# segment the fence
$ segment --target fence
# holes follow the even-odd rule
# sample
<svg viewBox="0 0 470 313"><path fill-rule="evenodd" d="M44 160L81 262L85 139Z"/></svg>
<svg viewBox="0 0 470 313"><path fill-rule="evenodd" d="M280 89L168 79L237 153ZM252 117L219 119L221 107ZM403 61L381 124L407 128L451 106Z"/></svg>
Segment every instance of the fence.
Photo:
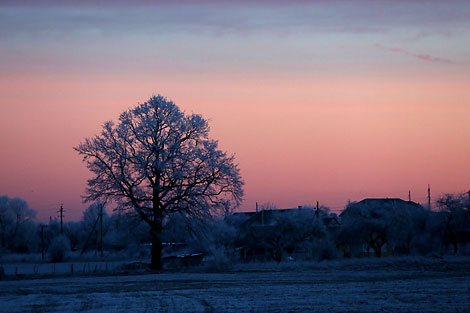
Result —
<svg viewBox="0 0 470 313"><path fill-rule="evenodd" d="M38 264L25 263L0 264L4 271L4 275L44 275L65 274L76 273L89 274L99 272L113 271L119 269L128 262L124 262L76 262L54 263L36 263Z"/></svg>

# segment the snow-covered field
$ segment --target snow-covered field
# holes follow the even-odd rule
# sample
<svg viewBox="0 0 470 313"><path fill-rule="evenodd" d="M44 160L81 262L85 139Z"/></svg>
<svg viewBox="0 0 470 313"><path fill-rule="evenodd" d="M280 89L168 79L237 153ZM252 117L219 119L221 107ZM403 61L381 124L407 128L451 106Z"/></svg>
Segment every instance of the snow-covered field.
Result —
<svg viewBox="0 0 470 313"><path fill-rule="evenodd" d="M82 277L77 276L31 280L18 280L0 281L0 312L7 312L358 312L470 312L470 266L468 258L436 261L379 261L332 263L322 263L312 266L288 264L257 266L246 265L225 273L169 273L128 276Z"/></svg>

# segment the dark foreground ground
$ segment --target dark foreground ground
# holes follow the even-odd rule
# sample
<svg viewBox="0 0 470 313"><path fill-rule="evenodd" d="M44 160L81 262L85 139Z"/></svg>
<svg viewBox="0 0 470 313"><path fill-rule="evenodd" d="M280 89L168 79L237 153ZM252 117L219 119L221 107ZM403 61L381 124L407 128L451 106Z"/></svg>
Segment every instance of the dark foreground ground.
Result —
<svg viewBox="0 0 470 313"><path fill-rule="evenodd" d="M81 277L69 277L0 281L0 312L359 312L470 312L470 265L467 259L459 259L423 261L396 260L313 264L245 265L224 273L167 273L125 276Z"/></svg>

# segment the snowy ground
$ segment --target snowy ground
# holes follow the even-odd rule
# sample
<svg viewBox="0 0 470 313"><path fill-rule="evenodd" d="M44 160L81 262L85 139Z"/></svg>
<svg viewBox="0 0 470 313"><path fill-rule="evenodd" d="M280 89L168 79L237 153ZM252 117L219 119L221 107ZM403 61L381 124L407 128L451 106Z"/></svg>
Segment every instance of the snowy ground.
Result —
<svg viewBox="0 0 470 313"><path fill-rule="evenodd" d="M468 259L463 261L412 262L408 264L400 262L382 263L323 263L319 266L274 265L263 269L238 268L234 271L225 273L168 273L131 276L83 277L68 277L31 280L20 280L0 281L0 312L7 312L358 312L468 312L470 308L470 276Z"/></svg>

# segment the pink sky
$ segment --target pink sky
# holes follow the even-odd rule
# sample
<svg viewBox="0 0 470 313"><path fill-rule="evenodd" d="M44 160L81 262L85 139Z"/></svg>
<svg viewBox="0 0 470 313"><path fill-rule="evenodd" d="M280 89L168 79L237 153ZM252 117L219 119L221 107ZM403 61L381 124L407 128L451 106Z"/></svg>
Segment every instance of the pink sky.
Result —
<svg viewBox="0 0 470 313"><path fill-rule="evenodd" d="M469 4L462 1L447 3L432 0L430 6L420 1L359 1L354 5L340 1L303 1L287 6L282 1L235 4L225 1L229 8L209 2L189 5L112 6L103 1L100 6L59 6L53 1L38 7L25 0L22 5L2 5L0 11L0 195L25 198L43 221L54 215L62 202L68 219L79 219L87 204L80 203L89 173L72 147L98 132L103 122L116 119L123 110L158 93L167 96L188 112L200 113L211 121L212 135L223 149L235 154L245 182L245 200L240 209L253 210L256 202L271 202L282 208L319 202L340 211L349 200L355 201L367 197L407 197L410 189L413 200L424 203L428 183L432 186L433 199L445 192L460 192L470 189L470 46Z"/></svg>

